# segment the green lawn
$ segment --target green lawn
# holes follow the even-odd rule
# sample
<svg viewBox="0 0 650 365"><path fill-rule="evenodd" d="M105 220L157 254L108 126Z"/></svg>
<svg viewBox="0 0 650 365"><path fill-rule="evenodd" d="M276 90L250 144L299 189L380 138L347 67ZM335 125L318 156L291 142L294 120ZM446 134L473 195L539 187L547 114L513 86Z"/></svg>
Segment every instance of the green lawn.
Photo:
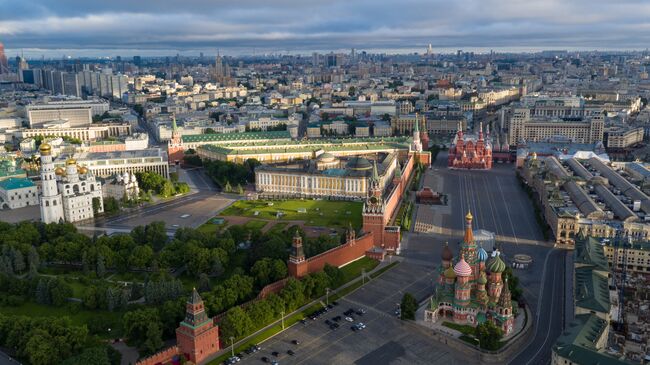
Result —
<svg viewBox="0 0 650 365"><path fill-rule="evenodd" d="M281 220L293 220L304 221L306 225L345 228L350 223L356 228L360 228L361 224L361 218L362 202L315 200L295 200L273 201L260 200L254 201L247 201L241 200L234 203L220 214L226 216L240 216L264 219ZM278 211L284 213L280 218L277 218ZM299 209L305 209L306 213L300 213ZM254 215L256 211L259 215Z"/></svg>
<svg viewBox="0 0 650 365"><path fill-rule="evenodd" d="M283 231L287 228L288 224L288 222L280 222L275 224L269 229L268 233L277 233Z"/></svg>
<svg viewBox="0 0 650 365"><path fill-rule="evenodd" d="M197 228L197 230L207 234L215 234L220 230L227 225L227 222L222 223L218 224L212 222L211 218L209 221L203 224Z"/></svg>
<svg viewBox="0 0 650 365"><path fill-rule="evenodd" d="M345 282L348 282L353 279L361 275L362 269L365 269L366 273L374 269L379 263L379 262L373 259L364 256L364 257L349 264L340 268L343 273L345 278Z"/></svg>
<svg viewBox="0 0 650 365"><path fill-rule="evenodd" d="M243 225L245 229L246 228L254 230L260 230L265 227L268 223L267 221L257 220L252 220L247 222Z"/></svg>
<svg viewBox="0 0 650 365"><path fill-rule="evenodd" d="M57 307L46 305L42 305L31 302L27 302L19 306L0 307L0 313L11 315L22 315L30 317L69 317L74 325L86 325L90 326L91 322L103 321L107 327L106 334L99 336L106 339L120 336L122 331L122 312L112 312L97 310L79 310L75 313L67 306ZM108 328L112 329L109 335Z"/></svg>
<svg viewBox="0 0 650 365"><path fill-rule="evenodd" d="M453 329L460 332L465 335L470 336L474 336L475 332L475 328L471 326L467 325L463 325L449 322L443 322L443 326Z"/></svg>

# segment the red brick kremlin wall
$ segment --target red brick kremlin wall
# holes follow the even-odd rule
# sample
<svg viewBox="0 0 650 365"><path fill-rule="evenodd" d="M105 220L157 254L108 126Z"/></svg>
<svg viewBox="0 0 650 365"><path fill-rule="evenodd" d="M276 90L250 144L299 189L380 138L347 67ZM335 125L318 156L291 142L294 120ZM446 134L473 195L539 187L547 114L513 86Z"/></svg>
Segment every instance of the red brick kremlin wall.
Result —
<svg viewBox="0 0 650 365"><path fill-rule="evenodd" d="M161 351L149 357L143 359L137 362L136 361L136 365L150 365L165 364L171 362L174 358L176 356L180 354L180 350L179 350L178 346L174 346L167 349Z"/></svg>

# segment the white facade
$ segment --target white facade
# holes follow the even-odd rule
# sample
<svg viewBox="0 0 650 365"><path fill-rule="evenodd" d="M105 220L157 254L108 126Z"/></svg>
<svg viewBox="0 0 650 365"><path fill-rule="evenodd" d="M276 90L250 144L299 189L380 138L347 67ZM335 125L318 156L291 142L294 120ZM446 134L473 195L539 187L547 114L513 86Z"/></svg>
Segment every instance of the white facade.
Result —
<svg viewBox="0 0 650 365"><path fill-rule="evenodd" d="M99 205L98 212L103 212L102 190L100 182L95 180L95 176L90 173L86 167L79 167L74 159L67 159L65 168L59 167L55 169L51 154L51 145L44 143L40 146L41 160L41 178L42 182L40 204L41 218L44 223L57 223L62 221L75 222L94 217L93 204L93 198L98 198Z"/></svg>
<svg viewBox="0 0 650 365"><path fill-rule="evenodd" d="M41 182L42 180L40 203L41 220L45 223L57 223L64 220L62 197L58 189L54 165L52 160L51 147L47 142L40 145L41 161Z"/></svg>
<svg viewBox="0 0 650 365"><path fill-rule="evenodd" d="M10 178L0 182L0 209L15 209L30 206L38 205L38 193L36 185L31 180L24 178Z"/></svg>

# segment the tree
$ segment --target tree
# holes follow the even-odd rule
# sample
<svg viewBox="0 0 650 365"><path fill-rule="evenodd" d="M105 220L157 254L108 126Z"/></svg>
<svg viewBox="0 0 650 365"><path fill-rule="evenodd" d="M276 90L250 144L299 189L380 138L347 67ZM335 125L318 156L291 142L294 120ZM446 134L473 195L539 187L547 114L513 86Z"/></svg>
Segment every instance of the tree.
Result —
<svg viewBox="0 0 650 365"><path fill-rule="evenodd" d="M222 338L227 338L231 337L239 338L247 334L254 329L253 323L247 313L240 307L236 306L228 310L222 322L220 327L222 335Z"/></svg>
<svg viewBox="0 0 650 365"><path fill-rule="evenodd" d="M26 267L24 257L21 251L17 249L13 249L13 264L14 270L17 274L24 271Z"/></svg>
<svg viewBox="0 0 650 365"><path fill-rule="evenodd" d="M103 198L97 197L93 197L92 200L92 206L93 212L96 216L101 206L101 204L100 199L104 199Z"/></svg>
<svg viewBox="0 0 650 365"><path fill-rule="evenodd" d="M335 267L328 264L326 264L323 270L326 273L330 280L331 285L334 289L344 284L345 278L343 272L338 268Z"/></svg>
<svg viewBox="0 0 650 365"><path fill-rule="evenodd" d="M62 365L84 365L88 364L105 365L114 365L111 361L109 354L108 346L98 346L94 347L85 349L79 354L69 358L63 361ZM121 357L118 352L119 357Z"/></svg>
<svg viewBox="0 0 650 365"><path fill-rule="evenodd" d="M416 300L414 296L407 292L403 296L401 303L401 320L415 320L415 314L417 310L418 305Z"/></svg>
<svg viewBox="0 0 650 365"><path fill-rule="evenodd" d="M199 276L199 281L198 285L199 291L203 292L211 290L210 289L210 282L209 278L206 273L201 273Z"/></svg>
<svg viewBox="0 0 650 365"><path fill-rule="evenodd" d="M103 278L105 276L106 272L106 271L103 254L102 256L101 253L97 258L96 273L99 278Z"/></svg>
<svg viewBox="0 0 650 365"><path fill-rule="evenodd" d="M162 338L162 330L161 325L157 322L150 322L148 325L146 335L146 339L142 345L143 350L147 353L152 354L162 347L163 343Z"/></svg>
<svg viewBox="0 0 650 365"><path fill-rule="evenodd" d="M479 342L481 348L494 351L499 349L500 345L500 341L503 335L503 331L492 322L490 321L485 321L477 326L475 329L475 334Z"/></svg>
<svg viewBox="0 0 650 365"><path fill-rule="evenodd" d="M153 352L162 345L162 338L161 323L158 312L155 308L144 308L124 313L123 322L124 333L130 342L141 350Z"/></svg>

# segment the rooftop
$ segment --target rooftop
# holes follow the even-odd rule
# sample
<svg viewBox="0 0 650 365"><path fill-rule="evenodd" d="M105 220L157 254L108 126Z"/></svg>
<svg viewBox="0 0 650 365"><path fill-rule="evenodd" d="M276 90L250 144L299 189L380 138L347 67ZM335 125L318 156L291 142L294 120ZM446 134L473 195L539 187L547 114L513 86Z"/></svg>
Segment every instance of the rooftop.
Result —
<svg viewBox="0 0 650 365"><path fill-rule="evenodd" d="M195 135L188 135L182 136L182 143L205 142L237 141L254 140L277 139L290 139L291 137L290 132L286 131L249 132L229 133L215 133Z"/></svg>
<svg viewBox="0 0 650 365"><path fill-rule="evenodd" d="M0 182L0 188L4 190L11 190L18 189L35 186L34 182L32 180L25 178L8 178L8 179L1 181Z"/></svg>
<svg viewBox="0 0 650 365"><path fill-rule="evenodd" d="M580 267L575 269L575 306L602 313L608 313L610 309L610 302L608 282L607 276L597 271L590 267Z"/></svg>

